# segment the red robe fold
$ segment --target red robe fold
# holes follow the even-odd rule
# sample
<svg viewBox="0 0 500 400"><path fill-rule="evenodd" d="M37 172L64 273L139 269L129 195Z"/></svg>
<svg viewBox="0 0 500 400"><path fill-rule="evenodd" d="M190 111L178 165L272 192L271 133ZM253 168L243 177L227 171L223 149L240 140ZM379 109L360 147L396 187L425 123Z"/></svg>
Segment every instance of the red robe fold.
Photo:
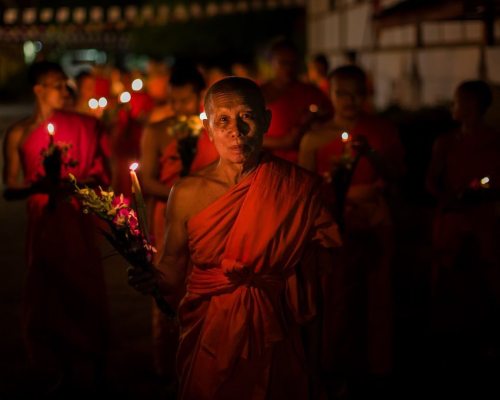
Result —
<svg viewBox="0 0 500 400"><path fill-rule="evenodd" d="M23 334L30 360L37 365L48 368L61 368L63 364L76 357L102 358L106 347L108 326L107 303L104 277L99 253L94 238L94 228L92 216L83 214L76 201L58 200L55 210L47 210L48 195L37 194L29 197L27 202L28 214L27 245L27 274L23 297L22 320ZM22 165L26 183L34 182L43 174L41 150L48 146L47 122L55 125L55 142L70 143L69 157L78 161L77 166L62 170L62 177L71 172L80 181L94 176L103 183L108 179L103 175L103 164L99 152L99 139L96 119L75 113L55 112L53 116L31 132L21 147Z"/></svg>
<svg viewBox="0 0 500 400"><path fill-rule="evenodd" d="M271 156L265 156L255 171L217 200L188 221L188 231L192 270L188 278L187 293L180 306L181 340L178 355L181 399L308 399L308 377L299 331L299 323L309 320L315 315L314 286L317 276L316 266L304 263L304 255L314 246L334 247L339 241L336 226L323 206L318 181L303 169ZM299 280L297 273L299 264L301 272Z"/></svg>

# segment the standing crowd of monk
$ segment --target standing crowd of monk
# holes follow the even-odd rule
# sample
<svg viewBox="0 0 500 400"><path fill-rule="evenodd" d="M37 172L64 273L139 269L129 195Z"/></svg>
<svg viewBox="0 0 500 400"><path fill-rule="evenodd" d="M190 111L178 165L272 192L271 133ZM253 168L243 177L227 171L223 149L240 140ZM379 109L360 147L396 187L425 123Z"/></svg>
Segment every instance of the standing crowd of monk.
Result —
<svg viewBox="0 0 500 400"><path fill-rule="evenodd" d="M157 249L152 272L129 267L129 284L144 295L159 287L166 300L177 310L177 319L166 318L152 301L152 348L155 372L182 400L263 399L359 399L387 383L395 371L394 276L397 238L391 196L405 174L405 152L395 125L370 111L370 85L366 73L356 65L342 65L330 71L324 56L311 59L308 81L300 78L300 54L290 42L280 41L271 48L272 78L264 81L254 78L230 76L212 80L192 63L179 63L168 69L155 64L148 77L105 78L97 71L78 74L74 96L70 96L64 71L57 63L39 62L31 65L29 77L35 98L34 114L10 127L3 143L5 198L27 200L27 278L23 292L22 333L28 360L39 379L41 396L69 390L76 375L88 374L88 379L97 389L105 383L109 328L107 297L94 221L70 195L72 187L63 179L55 183L45 176L41 154L49 146L48 123L53 124L55 141L70 144L67 156L77 162L64 164L62 174L72 173L82 185L109 187L130 197L129 164L139 160L142 189L146 197L151 238ZM485 282L488 312L484 320L489 334L484 343L487 352L498 352L500 291L498 231L498 190L500 186L500 133L485 125L483 116L492 103L491 89L482 81L463 82L455 92L453 113L458 129L437 138L427 178L428 190L438 201L434 223L430 305L435 314L466 263ZM177 128L178 122L203 115L197 134ZM442 335L443 320L436 329Z"/></svg>

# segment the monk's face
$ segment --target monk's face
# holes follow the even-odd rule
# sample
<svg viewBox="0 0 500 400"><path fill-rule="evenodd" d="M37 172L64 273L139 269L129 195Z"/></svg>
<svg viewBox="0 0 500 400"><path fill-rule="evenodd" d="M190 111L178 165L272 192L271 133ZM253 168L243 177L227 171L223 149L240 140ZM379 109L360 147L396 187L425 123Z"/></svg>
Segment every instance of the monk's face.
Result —
<svg viewBox="0 0 500 400"><path fill-rule="evenodd" d="M363 85L359 83L356 79L343 79L338 77L331 80L331 98L335 111L341 118L348 119L356 119L360 114L362 112L365 100L365 93Z"/></svg>
<svg viewBox="0 0 500 400"><path fill-rule="evenodd" d="M222 160L232 163L241 164L253 159L259 154L262 147L263 136L267 131L271 118L270 111L266 109L262 102L249 96L245 96L239 93L229 92L213 94L207 108L207 119L203 122Z"/></svg>
<svg viewBox="0 0 500 400"><path fill-rule="evenodd" d="M183 86L171 86L170 91L170 96L172 108L176 116L177 115L192 115L199 114L200 108L200 95L196 92L191 84L188 84Z"/></svg>
<svg viewBox="0 0 500 400"><path fill-rule="evenodd" d="M67 88L67 80L65 75L58 72L50 72L43 76L40 82L34 86L34 91L38 101L45 106L55 109L62 109L65 105L69 94Z"/></svg>
<svg viewBox="0 0 500 400"><path fill-rule="evenodd" d="M452 115L454 120L459 122L463 122L472 119L476 118L482 114L477 99L469 94L462 92L464 91L457 90L454 95L453 103L452 108Z"/></svg>
<svg viewBox="0 0 500 400"><path fill-rule="evenodd" d="M293 50L289 49L281 49L273 54L271 62L275 77L285 81L292 81L296 79L298 72L298 56Z"/></svg>

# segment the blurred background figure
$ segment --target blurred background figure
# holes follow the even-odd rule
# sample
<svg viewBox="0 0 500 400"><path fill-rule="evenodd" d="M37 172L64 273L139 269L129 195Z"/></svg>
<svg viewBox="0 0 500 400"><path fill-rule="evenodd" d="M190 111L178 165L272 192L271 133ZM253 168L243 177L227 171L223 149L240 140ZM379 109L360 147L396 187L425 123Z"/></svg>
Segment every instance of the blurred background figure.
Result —
<svg viewBox="0 0 500 400"><path fill-rule="evenodd" d="M493 101L490 87L484 81L465 81L458 86L455 92L452 111L453 117L460 125L456 130L439 136L434 145L432 158L427 177L428 190L438 201L433 227L432 304L435 351L441 361L446 360L446 367L469 373L476 373L474 365L498 360L500 356L499 338L500 334L500 283L498 202L500 198L500 133L486 124L483 117Z"/></svg>
<svg viewBox="0 0 500 400"><path fill-rule="evenodd" d="M146 85L146 91L153 101L154 102L154 106L149 115L148 123L152 123L160 121L173 115L173 112L171 104L169 100L169 81L170 73L169 68L165 62L160 60L151 59L148 63Z"/></svg>
<svg viewBox="0 0 500 400"><path fill-rule="evenodd" d="M98 107L98 98L96 94L96 80L91 71L82 71L75 77L76 91L76 99L74 107L74 111L84 114L91 115L99 118L102 116L103 108ZM97 103L93 105L92 99Z"/></svg>
<svg viewBox="0 0 500 400"><path fill-rule="evenodd" d="M329 63L325 55L320 53L315 55L311 57L307 64L307 75L308 81L312 83L318 87L326 96L330 96L330 87L328 77L329 67Z"/></svg>
<svg viewBox="0 0 500 400"><path fill-rule="evenodd" d="M6 188L5 195L7 199L27 199L28 223L26 241L26 256L27 270L22 299L21 328L26 354L35 380L31 383L35 398L64 398L70 396L71 390L79 386L102 390L108 347L108 304L103 270L95 236L95 227L91 217L83 213L77 201L68 196L73 191L66 176L71 172L80 184L103 185L109 183L100 146L99 130L96 119L76 113L63 110L67 96L67 77L59 64L44 61L31 64L29 78L36 101L33 114L13 125L8 131L4 145L5 162L3 173ZM70 145L64 158L50 168L46 162L50 141L55 146ZM53 136L49 136L51 123Z"/></svg>
<svg viewBox="0 0 500 400"><path fill-rule="evenodd" d="M280 39L272 45L270 52L271 62L274 76L261 86L266 100L267 106L271 111L273 115L270 128L264 138L264 147L270 150L276 155L292 162L297 162L299 144L303 134L310 128L313 122L323 121L331 117L333 110L329 98L315 86L310 83L304 83L299 80L299 58L298 51L293 43L284 39Z"/></svg>
<svg viewBox="0 0 500 400"><path fill-rule="evenodd" d="M343 265L336 267L345 269L340 279L332 283L331 293L339 293L332 308L344 310L339 321L332 320L330 354L325 354L329 361L331 370L341 371L341 375L347 375L350 391L371 390L373 385L385 384L392 372L393 364L393 267L394 245L393 222L388 203L388 196L394 184L404 174L403 151L396 128L389 121L366 113L364 107L367 93L366 74L357 66L341 66L330 74L331 96L335 114L329 122L304 136L300 145L299 164L323 176L333 189L334 195L331 201L331 207L343 231L345 261ZM344 179L345 174L349 174L349 179ZM340 187L336 183L342 178Z"/></svg>

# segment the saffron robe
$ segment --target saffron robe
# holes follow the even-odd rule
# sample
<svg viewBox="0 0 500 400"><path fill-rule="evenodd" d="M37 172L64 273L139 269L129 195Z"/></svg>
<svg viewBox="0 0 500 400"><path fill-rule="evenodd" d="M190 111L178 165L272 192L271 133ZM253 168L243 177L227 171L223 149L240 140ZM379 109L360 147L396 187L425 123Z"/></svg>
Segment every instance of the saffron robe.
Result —
<svg viewBox="0 0 500 400"><path fill-rule="evenodd" d="M267 108L271 110L272 114L272 120L266 136L271 137L280 138L289 135L292 130L301 123L301 119L309 112L309 107L314 104L318 107L322 114L333 114L333 108L329 99L320 89L311 84L300 82L295 82L280 94L280 96L267 102ZM298 159L298 144L301 142L299 137L296 148L286 149L279 149L273 150L273 154L292 162L297 163Z"/></svg>
<svg viewBox="0 0 500 400"><path fill-rule="evenodd" d="M26 251L27 255L27 272L22 301L22 331L29 358L33 364L46 368L61 368L74 358L87 357L96 360L102 359L107 346L108 326L107 299L100 256L95 240L92 216L84 214L76 200L57 199L55 209L47 209L48 194L33 194L27 200L28 221ZM41 150L48 147L49 139L46 126L50 121L55 127L55 142L71 144L67 157L78 162L76 166L62 169L61 177L65 177L69 171L79 180L94 178L103 183L107 183L99 148L99 138L96 119L74 113L58 111L42 124L33 130L22 144L20 152L25 180L28 184L37 181L43 173Z"/></svg>
<svg viewBox="0 0 500 400"><path fill-rule="evenodd" d="M305 365L304 351L300 336L300 324L313 319L317 312L316 297L319 293L317 264L313 261L319 245L328 248L339 245L337 227L321 201L320 181L301 168L273 156L265 155L255 170L213 203L191 218L187 223L191 270L187 282L187 292L179 307L181 334L178 356L178 369L180 376L180 399L189 399L308 399L308 372Z"/></svg>

